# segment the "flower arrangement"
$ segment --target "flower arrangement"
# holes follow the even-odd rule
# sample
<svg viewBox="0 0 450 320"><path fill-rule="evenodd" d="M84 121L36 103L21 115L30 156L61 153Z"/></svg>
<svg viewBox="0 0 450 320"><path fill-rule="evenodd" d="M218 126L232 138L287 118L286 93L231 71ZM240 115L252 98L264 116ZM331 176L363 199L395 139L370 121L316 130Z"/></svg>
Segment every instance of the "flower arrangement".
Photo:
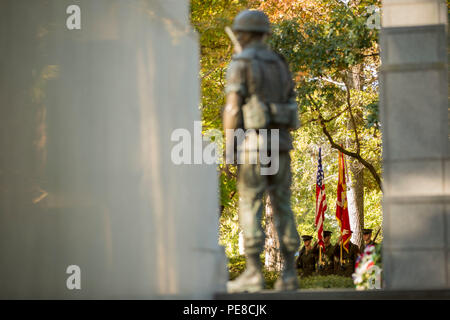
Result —
<svg viewBox="0 0 450 320"><path fill-rule="evenodd" d="M357 290L377 289L381 289L381 275L382 271L381 266L381 245L368 245L363 252L358 258L355 265L355 273L353 273L352 278Z"/></svg>

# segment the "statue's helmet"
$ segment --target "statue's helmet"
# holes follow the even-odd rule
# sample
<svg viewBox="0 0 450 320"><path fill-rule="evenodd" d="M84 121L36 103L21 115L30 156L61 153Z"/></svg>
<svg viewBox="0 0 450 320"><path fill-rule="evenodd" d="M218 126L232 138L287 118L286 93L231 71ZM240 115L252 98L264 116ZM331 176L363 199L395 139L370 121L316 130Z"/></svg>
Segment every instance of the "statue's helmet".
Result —
<svg viewBox="0 0 450 320"><path fill-rule="evenodd" d="M239 13L235 18L232 28L235 31L244 31L257 32L270 33L270 22L268 16L264 12L257 10L244 10Z"/></svg>

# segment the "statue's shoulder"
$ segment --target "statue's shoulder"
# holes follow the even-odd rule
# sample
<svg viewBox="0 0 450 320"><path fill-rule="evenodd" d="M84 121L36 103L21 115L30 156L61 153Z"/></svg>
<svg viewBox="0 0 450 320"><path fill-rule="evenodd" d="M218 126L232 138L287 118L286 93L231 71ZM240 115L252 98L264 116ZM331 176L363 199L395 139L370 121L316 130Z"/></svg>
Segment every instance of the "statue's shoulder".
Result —
<svg viewBox="0 0 450 320"><path fill-rule="evenodd" d="M267 47L248 47L250 48L245 48L241 53L233 55L233 60L240 60L249 61L253 59L269 61L274 61L280 59L280 56L274 51Z"/></svg>
<svg viewBox="0 0 450 320"><path fill-rule="evenodd" d="M275 61L280 60L280 58L278 54L274 51L268 47L267 48L260 50L257 51L257 57L259 60L270 61Z"/></svg>
<svg viewBox="0 0 450 320"><path fill-rule="evenodd" d="M240 60L249 61L257 57L257 49L255 48L245 48L244 50L237 54L235 54L232 58L232 60L238 61Z"/></svg>

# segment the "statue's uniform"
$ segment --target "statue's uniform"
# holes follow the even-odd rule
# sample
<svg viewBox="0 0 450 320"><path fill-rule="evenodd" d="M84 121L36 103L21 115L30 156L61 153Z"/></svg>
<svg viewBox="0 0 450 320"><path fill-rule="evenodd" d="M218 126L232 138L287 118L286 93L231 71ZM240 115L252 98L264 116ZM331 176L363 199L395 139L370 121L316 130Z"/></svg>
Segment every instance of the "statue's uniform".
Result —
<svg viewBox="0 0 450 320"><path fill-rule="evenodd" d="M243 231L246 254L260 253L263 249L264 243L264 232L261 224L263 208L263 196L265 191L269 192L274 212L274 218L282 249L295 253L299 245L299 239L290 203L291 193L290 188L291 182L290 157L289 152L293 147L289 129L270 124L268 128L268 148L271 152L270 129L279 129L279 171L273 175L261 175L261 165L248 163L238 164L238 187L240 198L239 202L240 210L239 215L240 225ZM243 105L249 100L251 95L256 93L265 103L276 102L285 102L295 98L293 81L287 65L282 57L270 49L263 42L255 42L250 44L240 53L234 56L227 72L227 78L226 93L235 92L242 96ZM238 123L238 127L246 129L241 110L235 112L227 112L224 117L235 117L234 121ZM241 163L243 158L252 154L259 159L258 152L246 144L240 155Z"/></svg>
<svg viewBox="0 0 450 320"><path fill-rule="evenodd" d="M240 136L236 129L245 129L245 138L238 140L237 152L238 174L237 185L239 193L239 218L244 237L244 243L246 258L246 269L238 278L227 283L227 292L256 292L264 289L264 282L259 255L263 249L265 236L261 225L264 193L269 193L274 215L274 220L280 243L281 255L284 261L280 276L274 284L275 290L297 290L298 280L293 258L299 245L299 238L290 204L290 193L291 178L289 151L293 148L289 130L299 129L298 108L295 98L293 81L287 65L284 59L263 43L264 36L270 33L270 20L264 12L256 10L244 10L237 15L233 24L233 31L237 32L238 50L241 46L244 50L233 57L228 69L226 90L227 94L227 105L224 111L223 117L227 146L227 164L229 161L230 143L234 144L233 134ZM256 141L256 144L248 144Z"/></svg>

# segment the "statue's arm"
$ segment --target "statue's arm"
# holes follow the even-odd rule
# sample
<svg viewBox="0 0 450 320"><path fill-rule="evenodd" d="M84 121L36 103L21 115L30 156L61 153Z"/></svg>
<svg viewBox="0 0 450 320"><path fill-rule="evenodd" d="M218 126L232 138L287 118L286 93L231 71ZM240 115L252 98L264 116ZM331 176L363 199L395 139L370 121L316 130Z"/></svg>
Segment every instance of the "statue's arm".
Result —
<svg viewBox="0 0 450 320"><path fill-rule="evenodd" d="M241 108L244 102L247 93L246 78L246 65L244 60L232 60L228 68L226 78L226 104L223 113L223 125L225 133L225 137L227 144L231 144L233 141L233 132L226 129L235 129L242 128L243 125L242 120L242 113Z"/></svg>
<svg viewBox="0 0 450 320"><path fill-rule="evenodd" d="M231 129L236 129L240 127L240 110L243 100L242 96L236 91L232 91L227 94L226 99L226 104L223 115L223 122L224 130Z"/></svg>

